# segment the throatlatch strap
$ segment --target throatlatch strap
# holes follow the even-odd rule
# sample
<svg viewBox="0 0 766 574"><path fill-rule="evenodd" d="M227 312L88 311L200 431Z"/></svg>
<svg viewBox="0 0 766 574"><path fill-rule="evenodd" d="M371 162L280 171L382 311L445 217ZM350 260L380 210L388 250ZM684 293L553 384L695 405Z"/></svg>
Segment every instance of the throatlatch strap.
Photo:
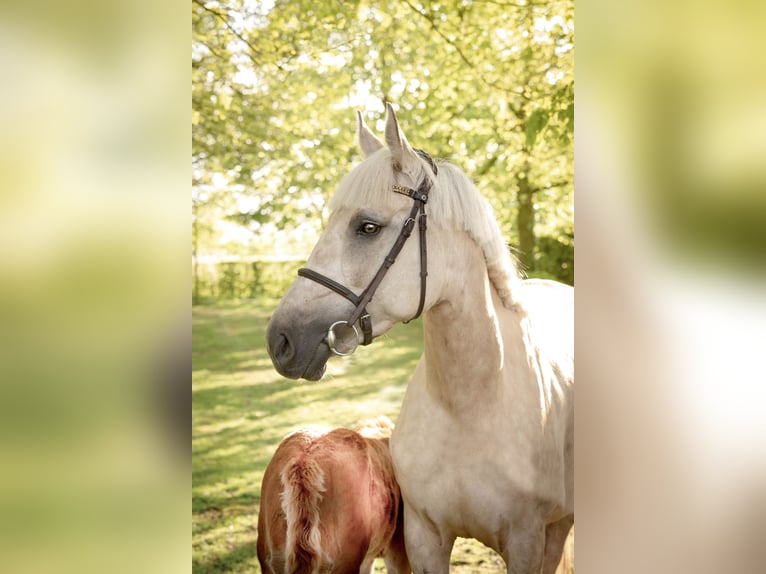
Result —
<svg viewBox="0 0 766 574"><path fill-rule="evenodd" d="M438 169L436 164L431 155L427 152L421 149L415 148L414 149L415 152L428 162L435 176L439 175L438 174Z"/></svg>

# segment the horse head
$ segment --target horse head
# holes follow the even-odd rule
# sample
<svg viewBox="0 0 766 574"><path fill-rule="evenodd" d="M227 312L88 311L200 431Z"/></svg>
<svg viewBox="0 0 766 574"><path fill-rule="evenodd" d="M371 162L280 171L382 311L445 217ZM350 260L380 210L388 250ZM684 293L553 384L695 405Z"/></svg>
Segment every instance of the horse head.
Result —
<svg viewBox="0 0 766 574"><path fill-rule="evenodd" d="M304 268L283 297L269 324L267 331L267 347L274 366L284 377L317 380L324 375L327 360L331 354L351 354L358 344L367 344L397 323L408 321L433 304L436 291L431 280L426 290L426 204L430 193L438 193L437 168L430 156L412 147L400 129L392 106L388 104L384 143L370 131L358 112L358 141L365 158L343 179L330 203L331 215ZM429 241L427 256L429 265L440 266L441 250ZM420 239L406 239L420 234Z"/></svg>

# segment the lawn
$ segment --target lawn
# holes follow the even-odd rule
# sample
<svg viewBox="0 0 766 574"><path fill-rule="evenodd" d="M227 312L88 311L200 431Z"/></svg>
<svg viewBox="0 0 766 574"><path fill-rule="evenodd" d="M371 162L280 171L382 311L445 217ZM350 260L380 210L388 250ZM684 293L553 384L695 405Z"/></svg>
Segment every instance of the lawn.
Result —
<svg viewBox="0 0 766 574"><path fill-rule="evenodd" d="M193 346L192 369L193 400L192 469L192 523L193 573L204 574L228 572L260 573L256 552L257 521L260 485L265 468L281 439L296 427L306 424L326 424L336 426L351 426L360 419L373 415L384 414L396 420L407 382L421 353L422 335L420 321L398 326L369 347L360 348L352 357L331 359L326 377L318 383L296 382L282 378L273 369L265 348L265 331L268 320L277 303L274 299L193 307ZM494 551L473 540L458 539L452 555L452 571L460 574L505 572L504 562ZM380 559L376 564L376 573L385 571Z"/></svg>

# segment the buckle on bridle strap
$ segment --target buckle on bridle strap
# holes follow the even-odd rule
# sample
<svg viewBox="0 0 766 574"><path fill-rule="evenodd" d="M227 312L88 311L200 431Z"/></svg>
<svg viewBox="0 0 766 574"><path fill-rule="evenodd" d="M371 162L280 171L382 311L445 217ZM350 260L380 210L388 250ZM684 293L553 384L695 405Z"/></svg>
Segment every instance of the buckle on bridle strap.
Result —
<svg viewBox="0 0 766 574"><path fill-rule="evenodd" d="M427 191L423 191L415 190L411 188L397 184L392 185L392 191L400 194L405 195L416 201L420 201L424 204L427 203L428 197Z"/></svg>

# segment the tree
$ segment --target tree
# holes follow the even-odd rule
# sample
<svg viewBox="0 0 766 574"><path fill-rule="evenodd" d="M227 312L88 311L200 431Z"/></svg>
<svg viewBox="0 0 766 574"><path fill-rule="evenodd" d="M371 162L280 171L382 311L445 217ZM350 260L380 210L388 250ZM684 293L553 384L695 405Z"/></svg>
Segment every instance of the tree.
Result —
<svg viewBox="0 0 766 574"><path fill-rule="evenodd" d="M394 101L412 143L463 167L493 204L505 234L518 246L520 259L530 272L535 272L535 238L542 235L572 244L573 130L573 1L516 2L467 0L362 0L333 3L276 0L271 6L268 2L193 0L193 159L195 188L211 173L217 174L224 192L233 198L224 216L263 236L266 231L296 228L317 230L326 215L325 202L357 157L352 109L362 109L382 127L383 101Z"/></svg>

